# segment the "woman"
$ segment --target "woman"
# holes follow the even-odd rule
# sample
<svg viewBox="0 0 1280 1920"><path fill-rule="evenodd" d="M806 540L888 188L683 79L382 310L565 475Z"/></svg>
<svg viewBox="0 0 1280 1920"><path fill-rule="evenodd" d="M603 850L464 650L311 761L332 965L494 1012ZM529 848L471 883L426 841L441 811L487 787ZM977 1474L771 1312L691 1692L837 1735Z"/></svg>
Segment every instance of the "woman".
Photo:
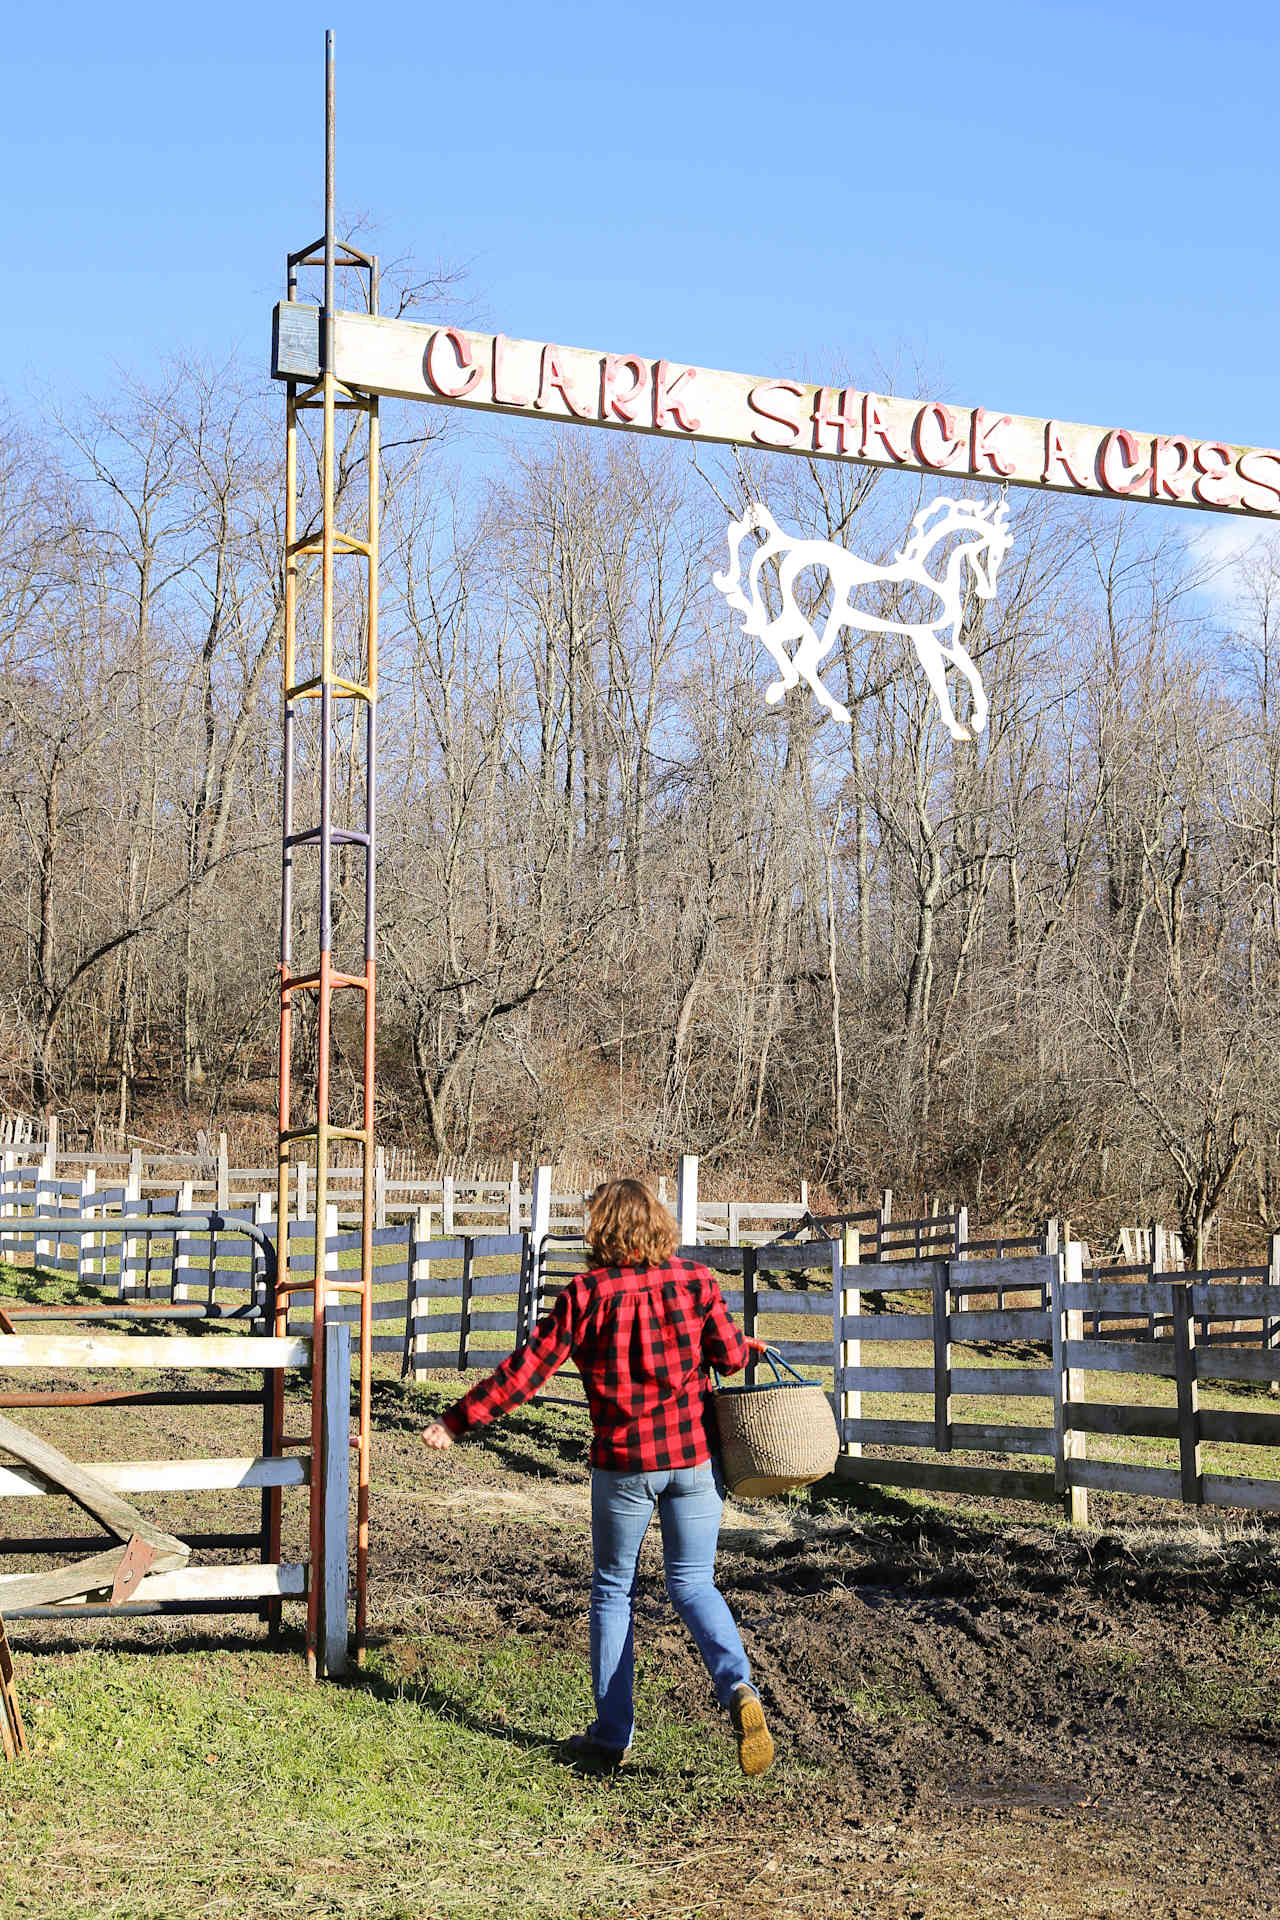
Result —
<svg viewBox="0 0 1280 1920"><path fill-rule="evenodd" d="M755 1776L771 1765L773 1744L736 1625L714 1582L714 1560L724 1493L706 1370L736 1373L764 1343L746 1339L731 1321L714 1275L700 1264L674 1257L676 1223L642 1183L629 1179L606 1182L592 1195L586 1235L597 1265L571 1281L522 1347L428 1427L421 1437L429 1447L442 1448L530 1398L569 1356L583 1377L594 1434L590 1450L593 1569L590 1610L591 1665L596 1717L591 1729L565 1743L570 1756L586 1767L608 1770L626 1763L633 1736L633 1611L640 1547L656 1506L659 1515L668 1595L694 1639L722 1706L729 1709L743 1771Z"/></svg>

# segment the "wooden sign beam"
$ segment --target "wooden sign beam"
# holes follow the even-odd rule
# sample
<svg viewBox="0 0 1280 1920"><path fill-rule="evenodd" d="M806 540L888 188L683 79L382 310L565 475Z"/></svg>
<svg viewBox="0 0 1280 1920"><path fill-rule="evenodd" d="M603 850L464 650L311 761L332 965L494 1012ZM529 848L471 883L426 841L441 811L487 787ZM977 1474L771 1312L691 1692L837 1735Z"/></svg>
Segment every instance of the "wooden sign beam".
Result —
<svg viewBox="0 0 1280 1920"><path fill-rule="evenodd" d="M334 370L340 383L358 392L517 416L773 451L930 475L1028 487L1130 503L1150 503L1270 519L1280 517L1280 450L1024 416L782 378L748 376L629 353L611 353L340 311L334 315ZM272 372L278 378L314 382L321 376L319 308L286 301L274 309Z"/></svg>

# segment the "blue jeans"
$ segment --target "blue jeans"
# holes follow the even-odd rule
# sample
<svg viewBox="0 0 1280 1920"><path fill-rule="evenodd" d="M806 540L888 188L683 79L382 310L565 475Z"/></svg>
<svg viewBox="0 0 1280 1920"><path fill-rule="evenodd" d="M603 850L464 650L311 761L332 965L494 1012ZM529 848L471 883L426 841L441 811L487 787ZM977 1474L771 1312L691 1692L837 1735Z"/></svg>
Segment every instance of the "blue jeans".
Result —
<svg viewBox="0 0 1280 1920"><path fill-rule="evenodd" d="M621 1749L630 1745L633 1733L634 1610L639 1552L656 1504L659 1511L668 1596L691 1634L710 1675L720 1704L728 1706L734 1687L750 1680L750 1668L736 1625L714 1582L714 1563L724 1489L717 1462L698 1466L649 1472L593 1469L591 1482L593 1549L590 1631L592 1678L597 1717L589 1732L601 1745Z"/></svg>

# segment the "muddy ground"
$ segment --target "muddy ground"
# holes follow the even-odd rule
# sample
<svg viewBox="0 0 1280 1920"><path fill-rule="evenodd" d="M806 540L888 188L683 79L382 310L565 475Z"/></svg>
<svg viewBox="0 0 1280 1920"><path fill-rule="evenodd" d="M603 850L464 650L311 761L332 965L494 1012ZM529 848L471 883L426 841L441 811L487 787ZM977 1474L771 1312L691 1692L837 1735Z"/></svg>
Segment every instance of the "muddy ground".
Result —
<svg viewBox="0 0 1280 1920"><path fill-rule="evenodd" d="M812 1501L748 1503L726 1509L719 1580L741 1626L786 1767L786 1789L766 1795L744 1788L739 1817L688 1843L698 1879L667 1911L834 1915L1207 1916L1280 1916L1280 1592L1280 1529L1230 1514L1197 1531L1168 1509L1095 1499L1095 1529L1075 1533L1025 1506L927 1505L886 1492L824 1488ZM552 1431L525 1415L422 1466L410 1418L386 1399L380 1420L386 1487L372 1546L373 1612L389 1629L434 1621L477 1636L517 1633L585 1649L588 1518L579 1415L559 1415ZM662 1593L660 1552L647 1541L637 1613L638 1659L681 1682L690 1711L723 1737L698 1659ZM705 1906L710 1874L724 1906Z"/></svg>
<svg viewBox="0 0 1280 1920"><path fill-rule="evenodd" d="M1070 1920L1134 1914L1215 1920L1280 1915L1280 1592L1280 1526L1227 1514L1196 1530L1173 1508L1095 1499L1093 1531L1073 1532L1030 1506L984 1507L825 1485L811 1498L726 1508L720 1582L741 1626L779 1746L779 1765L762 1783L742 1782L711 1818L685 1802L676 1776L661 1834L629 1811L626 1791L601 1781L617 1808L610 1841L630 1863L642 1858L667 1890L650 1911L671 1917L891 1915L897 1920ZM379 1382L369 1616L382 1647L412 1664L415 1637L444 1634L477 1649L511 1642L579 1654L586 1672L589 1530L584 1419L577 1410L520 1411L481 1441L429 1456L417 1436L445 1391L411 1392ZM656 1538L646 1543L636 1621L641 1668L671 1683L710 1742L727 1738L694 1649L665 1600ZM179 1448L185 1413L162 1414L146 1448L135 1438L129 1455ZM493 1729L498 1737L534 1744L562 1733L530 1722ZM69 1636L61 1625L23 1630L23 1645ZM157 1622L131 1628L134 1639L189 1630ZM71 1450L106 1457L87 1429ZM156 1517L182 1531L193 1517L176 1510ZM635 1763L647 1764L641 1727Z"/></svg>

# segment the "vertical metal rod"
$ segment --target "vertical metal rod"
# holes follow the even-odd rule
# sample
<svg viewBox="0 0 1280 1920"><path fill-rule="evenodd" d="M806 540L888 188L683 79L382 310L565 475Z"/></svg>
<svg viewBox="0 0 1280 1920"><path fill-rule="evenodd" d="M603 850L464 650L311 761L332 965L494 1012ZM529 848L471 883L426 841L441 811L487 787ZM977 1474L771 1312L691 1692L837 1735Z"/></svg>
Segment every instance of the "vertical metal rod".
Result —
<svg viewBox="0 0 1280 1920"><path fill-rule="evenodd" d="M366 532L369 551L368 560L364 672L368 691L365 744L365 823L366 841L364 945L365 1015L362 1125L365 1133L362 1188L361 1305L359 1340L359 1413L358 1424L355 1642L357 1662L362 1660L366 1641L371 1449L372 1317L375 1134L376 1017L377 687L379 597L380 427L378 400L371 396L368 405L368 482ZM370 310L377 311L377 271L371 264L369 280Z"/></svg>
<svg viewBox="0 0 1280 1920"><path fill-rule="evenodd" d="M320 935L317 1023L316 1130L317 1178L313 1278L313 1307L310 1552L307 1623L308 1664L313 1676L317 1671L320 1600L319 1571L324 1563L325 1494L323 1485L324 1377L322 1362L327 1288L325 1233L329 1147L329 1068L331 995L330 968L331 930L331 753L334 589L335 393L334 355L335 245L335 86L334 33L330 28L325 36L325 204L322 333L321 581L319 903Z"/></svg>
<svg viewBox="0 0 1280 1920"><path fill-rule="evenodd" d="M335 33L330 28L325 37L326 84L325 89L325 215L324 238L324 366L327 373L332 371L333 316L335 295L335 158L336 132Z"/></svg>
<svg viewBox="0 0 1280 1920"><path fill-rule="evenodd" d="M275 1296L272 1302L273 1329L278 1338L286 1334L289 1266L288 1197L289 1151L285 1137L291 1125L292 999L288 984L292 963L292 906L293 850L290 843L294 822L294 707L287 690L296 682L296 638L298 563L295 548L297 537L297 447L298 427L297 382L289 382L286 402L285 537L281 820L282 831L280 967L281 986L278 1099L277 1254ZM284 1431L285 1370L276 1368L271 1380L269 1452L276 1457L282 1452ZM281 1560L282 1496L280 1488L270 1488L267 1522L267 1557L273 1565ZM279 1627L281 1610L278 1600L268 1607L268 1621L274 1631ZM290 292L297 293L297 268L291 260L288 271Z"/></svg>
<svg viewBox="0 0 1280 1920"><path fill-rule="evenodd" d="M281 1044L277 1199L281 1260L275 1325L285 1331L290 1290L309 1283L313 1293L312 1462L307 1648L311 1673L322 1671L334 1621L321 1604L320 1571L331 1561L325 1514L346 1506L328 1499L322 1439L332 1421L347 1425L347 1407L327 1409L324 1370L325 1311L332 1295L360 1291L356 1596L356 1657L365 1639L371 1437L372 1319L376 1079L376 728L380 474L379 402L342 390L342 404L362 405L368 418L367 540L349 543L352 554L367 551L367 592L362 661L353 670L335 649L337 566L339 548L336 449L338 390L334 350L336 285L334 33L326 33L325 122L325 222L323 242L289 258L288 288L296 297L299 266L324 268L319 391L290 385L287 523L285 693L305 673L307 698L318 695L319 822L298 842L314 848L319 864L319 934L317 962L298 967L292 949L293 849L286 844L298 825L294 818L299 706L286 697L284 708L283 850L281 892ZM333 995L343 989L363 992L365 1016L363 1073L360 1279L328 1272L324 1234L333 1125L330 1111ZM364 977L336 968L333 950L333 847L336 781L344 759L333 751L343 699L366 701ZM297 436L301 409L317 406L322 410L319 542L306 545L320 560L319 660L299 669L296 637L299 593ZM307 1283L288 1272L288 1212L291 1161L313 1137L316 1152L314 1258ZM316 994L315 1127L295 1128L292 1117L292 995ZM367 310L378 313L378 261L353 249L345 264L357 264L368 274ZM278 1492L270 1538L279 1551ZM355 777L357 728L353 711L352 773ZM282 1398L275 1424L283 1435Z"/></svg>

